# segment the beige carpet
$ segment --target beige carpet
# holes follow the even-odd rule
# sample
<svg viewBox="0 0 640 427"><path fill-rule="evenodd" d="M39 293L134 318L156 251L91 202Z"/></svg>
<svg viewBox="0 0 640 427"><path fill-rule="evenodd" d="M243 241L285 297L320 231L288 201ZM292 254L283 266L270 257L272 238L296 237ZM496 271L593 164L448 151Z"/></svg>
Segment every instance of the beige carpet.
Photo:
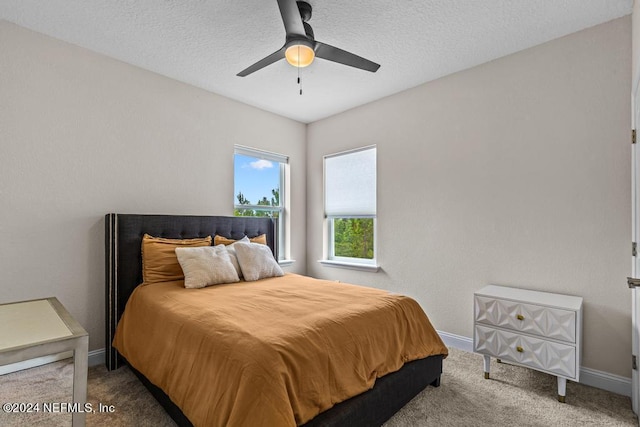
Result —
<svg viewBox="0 0 640 427"><path fill-rule="evenodd" d="M638 426L637 419L631 410L630 398L574 383L567 384L567 404L556 402L556 377L511 365L492 363L492 380L483 380L482 357L453 349L445 361L442 385L438 388L428 387L384 425L388 427L412 426ZM174 426L173 422L127 367L109 373L102 365L89 369L88 398L96 412L100 404L114 406L115 413L87 413L87 426ZM71 402L73 364L68 361L62 361L0 377L0 403L13 402ZM20 414L0 412L0 426L71 426L71 415L61 413L42 413L42 404L40 413Z"/></svg>

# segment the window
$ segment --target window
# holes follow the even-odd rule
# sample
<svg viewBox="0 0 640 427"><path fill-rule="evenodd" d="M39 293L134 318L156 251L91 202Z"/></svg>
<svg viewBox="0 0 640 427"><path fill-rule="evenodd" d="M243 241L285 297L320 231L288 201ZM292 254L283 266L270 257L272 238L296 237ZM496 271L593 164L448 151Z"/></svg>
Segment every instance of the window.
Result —
<svg viewBox="0 0 640 427"><path fill-rule="evenodd" d="M278 244L277 251L279 260L286 257L287 253L285 230L285 222L287 214L285 206L288 157L283 155L258 150L246 147L236 146L234 153L234 216L243 216L271 217L277 222Z"/></svg>
<svg viewBox="0 0 640 427"><path fill-rule="evenodd" d="M328 244L326 250L328 263L367 266L377 269L375 257L376 197L376 146L335 154L324 157L324 176L326 228L328 232Z"/></svg>

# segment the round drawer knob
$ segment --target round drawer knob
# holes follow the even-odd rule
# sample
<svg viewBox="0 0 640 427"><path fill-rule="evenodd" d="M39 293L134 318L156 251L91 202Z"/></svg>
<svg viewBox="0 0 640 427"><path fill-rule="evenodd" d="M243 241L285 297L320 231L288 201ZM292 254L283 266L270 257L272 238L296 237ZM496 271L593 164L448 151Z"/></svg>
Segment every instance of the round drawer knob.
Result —
<svg viewBox="0 0 640 427"><path fill-rule="evenodd" d="M519 346L518 347L517 345L516 350L521 353L525 351L524 350L523 347Z"/></svg>
<svg viewBox="0 0 640 427"><path fill-rule="evenodd" d="M517 319L522 321L523 320L525 319L523 315L519 314L517 314L516 317Z"/></svg>

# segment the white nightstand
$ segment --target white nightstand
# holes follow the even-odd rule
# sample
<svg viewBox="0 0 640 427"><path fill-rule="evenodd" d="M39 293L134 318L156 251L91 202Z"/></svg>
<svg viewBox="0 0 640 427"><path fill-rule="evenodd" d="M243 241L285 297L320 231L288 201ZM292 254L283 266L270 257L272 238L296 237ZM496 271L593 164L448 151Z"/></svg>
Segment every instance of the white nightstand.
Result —
<svg viewBox="0 0 640 427"><path fill-rule="evenodd" d="M474 293L474 351L484 355L484 366L485 378L489 378L490 358L493 357L558 376L558 401L565 402L567 379L578 382L580 373L582 317L582 298L578 297L491 285Z"/></svg>

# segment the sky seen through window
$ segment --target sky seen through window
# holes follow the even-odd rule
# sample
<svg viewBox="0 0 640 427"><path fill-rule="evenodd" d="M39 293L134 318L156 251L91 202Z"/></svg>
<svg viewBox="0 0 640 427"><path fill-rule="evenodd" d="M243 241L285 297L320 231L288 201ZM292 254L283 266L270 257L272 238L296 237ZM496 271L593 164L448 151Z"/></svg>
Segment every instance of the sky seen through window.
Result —
<svg viewBox="0 0 640 427"><path fill-rule="evenodd" d="M279 188L280 182L280 170L279 163L244 155L236 154L234 160L234 204L238 203L237 196L240 191L251 204L255 205L264 197L271 201L272 195L272 190Z"/></svg>

